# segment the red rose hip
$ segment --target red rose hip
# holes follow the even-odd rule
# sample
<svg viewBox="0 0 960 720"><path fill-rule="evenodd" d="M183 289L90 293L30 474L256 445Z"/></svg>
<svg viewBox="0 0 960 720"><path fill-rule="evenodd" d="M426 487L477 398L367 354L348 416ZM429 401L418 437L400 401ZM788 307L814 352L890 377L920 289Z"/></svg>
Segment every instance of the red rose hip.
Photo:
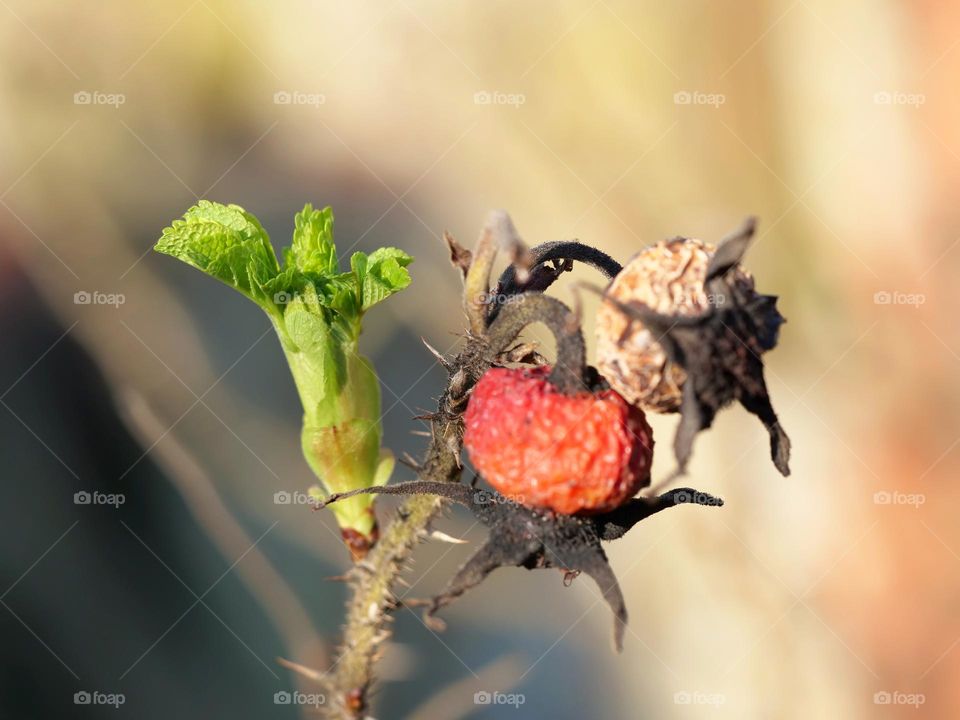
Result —
<svg viewBox="0 0 960 720"><path fill-rule="evenodd" d="M464 443L474 467L487 482L504 495L527 506L551 509L566 514L603 512L615 509L649 483L653 448L652 432L642 411L611 390L565 394L548 381L549 367L515 369L495 368L487 371L474 388L466 411Z"/></svg>

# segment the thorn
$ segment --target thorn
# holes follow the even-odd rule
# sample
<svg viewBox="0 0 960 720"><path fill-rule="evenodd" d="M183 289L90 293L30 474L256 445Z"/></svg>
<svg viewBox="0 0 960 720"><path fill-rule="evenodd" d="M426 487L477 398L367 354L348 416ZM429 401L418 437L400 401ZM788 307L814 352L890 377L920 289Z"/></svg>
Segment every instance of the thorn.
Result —
<svg viewBox="0 0 960 720"><path fill-rule="evenodd" d="M404 607L427 607L433 605L432 599L426 598L411 598L402 600Z"/></svg>
<svg viewBox="0 0 960 720"><path fill-rule="evenodd" d="M354 566L355 569L361 570L371 575L376 574L376 570L372 564L365 560L360 561L355 563Z"/></svg>
<svg viewBox="0 0 960 720"><path fill-rule="evenodd" d="M435 632L442 632L446 630L446 623L441 619L434 616L428 611L424 613L423 618L424 624L431 630Z"/></svg>
<svg viewBox="0 0 960 720"><path fill-rule="evenodd" d="M437 413L428 413L426 414L413 416L411 419L416 420L427 420L431 421L431 422L435 420L439 417Z"/></svg>
<svg viewBox="0 0 960 720"><path fill-rule="evenodd" d="M430 432L417 430L412 430L414 431L410 431L412 435L427 437L431 437L434 435Z"/></svg>
<svg viewBox="0 0 960 720"><path fill-rule="evenodd" d="M421 340L425 346L442 366L448 371L452 369L452 365L441 353L428 343L425 338L421 337Z"/></svg>
<svg viewBox="0 0 960 720"><path fill-rule="evenodd" d="M429 534L429 538L436 540L452 544L467 544L469 541L462 539L453 537L439 530L432 530Z"/></svg>
<svg viewBox="0 0 960 720"><path fill-rule="evenodd" d="M276 660L278 664L297 673L317 682L323 682L325 678L325 674L314 669L286 659L278 656Z"/></svg>
<svg viewBox="0 0 960 720"><path fill-rule="evenodd" d="M448 386L450 395L457 398L462 397L466 386L468 382L468 376L464 368L459 368L450 379Z"/></svg>
<svg viewBox="0 0 960 720"><path fill-rule="evenodd" d="M420 464L406 452L403 452L399 460L402 464L417 472L418 472L423 468Z"/></svg>
<svg viewBox="0 0 960 720"><path fill-rule="evenodd" d="M446 441L446 447L453 455L458 469L462 469L461 458L460 459L461 451L461 445L455 437L449 437Z"/></svg>

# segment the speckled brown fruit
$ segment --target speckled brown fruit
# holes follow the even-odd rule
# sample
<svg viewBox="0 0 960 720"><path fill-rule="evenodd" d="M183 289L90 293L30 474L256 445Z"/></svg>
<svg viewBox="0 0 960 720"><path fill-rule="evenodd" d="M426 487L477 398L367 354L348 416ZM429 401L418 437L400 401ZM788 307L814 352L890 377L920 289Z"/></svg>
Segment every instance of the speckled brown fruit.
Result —
<svg viewBox="0 0 960 720"><path fill-rule="evenodd" d="M681 387L686 375L682 368L668 360L667 355L655 336L636 319L632 320L610 303L602 303L597 315L598 369L614 389L631 402L651 411L666 413L679 411L681 403ZM693 317L707 312L712 304L722 307L726 298L708 296L703 284L710 259L716 250L715 246L697 239L676 238L661 242L638 253L613 280L608 292L609 296L625 304L638 302L663 315ZM753 291L753 277L737 265L728 278L745 290Z"/></svg>

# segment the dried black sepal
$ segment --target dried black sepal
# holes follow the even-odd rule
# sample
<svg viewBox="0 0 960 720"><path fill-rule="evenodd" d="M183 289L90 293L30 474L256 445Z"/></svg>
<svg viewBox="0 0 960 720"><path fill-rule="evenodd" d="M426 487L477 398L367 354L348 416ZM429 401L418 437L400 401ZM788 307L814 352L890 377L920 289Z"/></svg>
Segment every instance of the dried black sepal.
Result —
<svg viewBox="0 0 960 720"><path fill-rule="evenodd" d="M639 522L662 510L682 504L722 506L722 499L688 488L676 489L653 498L633 498L613 511L591 516L572 516L529 508L513 501L494 491L471 487L465 484L428 481L412 481L393 485L367 488L330 496L323 505L360 493L407 495L437 495L467 506L479 521L489 528L488 538L462 566L441 593L427 602L427 618L481 582L487 575L498 567L557 568L564 572L564 586L582 571L593 578L614 615L614 646L620 652L627 618L627 612L620 586L600 543L620 538Z"/></svg>
<svg viewBox="0 0 960 720"><path fill-rule="evenodd" d="M720 244L709 264L704 283L704 290L711 302L709 311L696 316L665 315L655 312L641 303L622 303L610 297L605 298L629 317L640 322L654 334L671 361L682 367L686 375L682 390L681 419L673 445L678 465L676 476L685 472L696 433L710 427L718 411L735 400L760 419L770 434L771 456L776 467L785 476L789 475L790 441L780 424L771 403L764 378L761 355L776 345L780 326L785 320L776 307L777 297L759 294L731 280L729 271L739 264L754 234L755 222L752 218Z"/></svg>
<svg viewBox="0 0 960 720"><path fill-rule="evenodd" d="M618 262L602 251L577 241L551 241L532 247L527 251L520 267L513 263L504 270L491 294L501 303L506 299L522 293L534 292L543 293L559 278L562 273L572 270L574 261L583 262L597 269L608 278L614 278L623 268ZM491 308L487 322L492 322L499 312L500 308L498 304Z"/></svg>

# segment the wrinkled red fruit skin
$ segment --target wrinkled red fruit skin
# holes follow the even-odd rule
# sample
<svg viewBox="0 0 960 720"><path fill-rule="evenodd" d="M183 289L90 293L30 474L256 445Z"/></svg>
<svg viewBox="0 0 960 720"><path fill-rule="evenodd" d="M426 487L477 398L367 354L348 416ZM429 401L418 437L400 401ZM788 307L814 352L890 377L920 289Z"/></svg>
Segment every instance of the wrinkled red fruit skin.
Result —
<svg viewBox="0 0 960 720"><path fill-rule="evenodd" d="M531 507L546 508L565 514L605 512L616 508L649 483L653 449L652 431L640 409L631 405L613 390L564 395L546 380L550 367L516 369L494 368L485 373L474 388L466 411L464 443L474 468L490 485L512 500Z"/></svg>

